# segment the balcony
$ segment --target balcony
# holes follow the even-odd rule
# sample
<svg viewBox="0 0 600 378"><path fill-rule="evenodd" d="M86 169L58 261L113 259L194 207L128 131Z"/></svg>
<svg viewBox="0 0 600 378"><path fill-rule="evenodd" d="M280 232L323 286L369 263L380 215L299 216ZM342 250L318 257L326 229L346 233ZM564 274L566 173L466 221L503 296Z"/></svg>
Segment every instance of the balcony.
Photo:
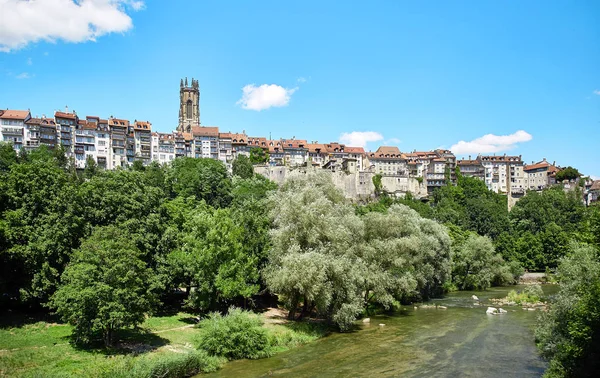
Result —
<svg viewBox="0 0 600 378"><path fill-rule="evenodd" d="M2 133L5 134L18 135L22 135L22 128L4 127L2 127Z"/></svg>

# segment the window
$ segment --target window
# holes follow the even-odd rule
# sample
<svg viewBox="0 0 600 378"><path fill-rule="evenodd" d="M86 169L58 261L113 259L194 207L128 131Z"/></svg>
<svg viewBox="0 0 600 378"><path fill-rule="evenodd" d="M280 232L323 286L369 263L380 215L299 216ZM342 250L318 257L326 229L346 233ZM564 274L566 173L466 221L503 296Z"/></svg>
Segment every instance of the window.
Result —
<svg viewBox="0 0 600 378"><path fill-rule="evenodd" d="M188 100L186 106L186 117L187 119L191 119L193 118L192 101L190 100Z"/></svg>

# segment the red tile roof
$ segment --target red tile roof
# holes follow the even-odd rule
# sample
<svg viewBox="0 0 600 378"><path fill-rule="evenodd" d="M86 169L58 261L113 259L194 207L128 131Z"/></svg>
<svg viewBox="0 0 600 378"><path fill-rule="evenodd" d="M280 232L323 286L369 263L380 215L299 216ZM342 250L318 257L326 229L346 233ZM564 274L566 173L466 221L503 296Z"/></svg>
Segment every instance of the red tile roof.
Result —
<svg viewBox="0 0 600 378"><path fill-rule="evenodd" d="M76 119L76 115L72 113L66 113L57 111L54 115L56 119L57 118L60 118L71 119L75 120Z"/></svg>
<svg viewBox="0 0 600 378"><path fill-rule="evenodd" d="M27 110L8 110L8 109L4 111L4 112L0 117L2 119L4 119L25 120L30 114L31 113Z"/></svg>
<svg viewBox="0 0 600 378"><path fill-rule="evenodd" d="M151 131L151 123L147 121L135 121L133 126L135 131Z"/></svg>

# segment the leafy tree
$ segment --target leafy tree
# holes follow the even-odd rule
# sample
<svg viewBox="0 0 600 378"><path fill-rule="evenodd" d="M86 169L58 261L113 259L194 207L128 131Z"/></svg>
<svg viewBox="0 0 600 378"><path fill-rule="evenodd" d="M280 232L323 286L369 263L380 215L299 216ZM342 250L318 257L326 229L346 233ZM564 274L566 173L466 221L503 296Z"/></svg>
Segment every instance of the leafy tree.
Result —
<svg viewBox="0 0 600 378"><path fill-rule="evenodd" d="M243 229L233 221L230 209L213 209L203 204L199 204L194 211L182 216L190 217L182 222L182 234L179 245L169 256L169 264L188 282L182 282L193 289L187 303L194 308L204 310L213 310L224 304L237 298L247 298L255 294L258 290L258 281L259 277L257 255L247 254L242 244Z"/></svg>
<svg viewBox="0 0 600 378"><path fill-rule="evenodd" d="M165 178L166 184L170 189L171 197L179 196L188 197L192 196L199 200L204 200L210 205L216 207L225 207L229 205L231 198L231 180L228 175L225 165L222 162L211 159L179 158L173 161L171 169L167 173Z"/></svg>
<svg viewBox="0 0 600 378"><path fill-rule="evenodd" d="M377 174L373 176L372 181L375 188L375 193L376 195L380 195L382 192L383 187L382 184L382 176L381 174Z"/></svg>
<svg viewBox="0 0 600 378"><path fill-rule="evenodd" d="M565 168L556 173L556 178L557 182L561 182L564 180L575 180L582 176L581 175L577 169L570 166L569 166Z"/></svg>
<svg viewBox="0 0 600 378"><path fill-rule="evenodd" d="M10 166L18 161L17 153L15 151L12 145L8 143L4 142L0 142L0 172L4 172L9 170Z"/></svg>
<svg viewBox="0 0 600 378"><path fill-rule="evenodd" d="M252 164L265 164L269 162L269 154L263 149L259 147L255 147L250 149L250 160Z"/></svg>
<svg viewBox="0 0 600 378"><path fill-rule="evenodd" d="M254 171L253 166L251 160L247 156L243 155L238 155L232 164L232 171L233 175L245 179L250 178L254 175Z"/></svg>
<svg viewBox="0 0 600 378"><path fill-rule="evenodd" d="M0 226L4 247L0 259L5 270L0 278L0 288L12 298L19 297L26 302L33 304L45 303L56 288L60 275L69 260L72 249L78 247L80 238L85 234L84 223L78 214L79 206L79 198L70 177L52 160L33 160L12 165L3 183L3 191L6 200Z"/></svg>
<svg viewBox="0 0 600 378"><path fill-rule="evenodd" d="M472 233L462 244L455 247L455 251L453 259L453 280L457 286L463 290L484 290L490 287L495 280L501 283L510 283L514 280L511 273L511 269L504 268L504 262L501 256L495 253L494 247L491 240L487 237L483 237Z"/></svg>
<svg viewBox="0 0 600 378"><path fill-rule="evenodd" d="M133 171L142 172L145 170L145 167L142 161L143 160L135 159L133 163L131 167L131 168Z"/></svg>
<svg viewBox="0 0 600 378"><path fill-rule="evenodd" d="M105 346L109 347L113 345L115 331L142 324L145 315L152 307L154 299L150 283L153 274L141 258L141 253L126 233L115 225L96 229L90 238L86 240L75 253L71 262L61 277L62 285L52 298L51 305L62 318L74 326L73 331L76 342L86 344L91 342L95 334L101 333Z"/></svg>
<svg viewBox="0 0 600 378"><path fill-rule="evenodd" d="M550 377L594 377L600 366L600 264L597 251L593 247L571 244L571 254L561 260L557 270L557 275L560 281L560 291L551 305L548 312L542 313L535 333L537 345L543 355L551 361L545 376Z"/></svg>
<svg viewBox="0 0 600 378"><path fill-rule="evenodd" d="M97 174L98 170L98 167L95 161L92 156L88 156L86 159L86 164L84 170L84 177L88 179L92 178L93 176Z"/></svg>

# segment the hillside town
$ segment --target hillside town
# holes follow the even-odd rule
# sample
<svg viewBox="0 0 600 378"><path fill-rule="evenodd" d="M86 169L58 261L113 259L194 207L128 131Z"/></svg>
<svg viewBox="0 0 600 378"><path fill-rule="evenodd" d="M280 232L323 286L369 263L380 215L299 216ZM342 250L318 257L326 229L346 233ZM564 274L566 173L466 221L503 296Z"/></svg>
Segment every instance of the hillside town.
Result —
<svg viewBox="0 0 600 378"><path fill-rule="evenodd" d="M0 109L0 140L12 144L15 150L30 150L44 145L51 149L61 145L69 158L73 158L77 169L84 169L90 160L102 169L114 169L131 165L137 160L145 165L155 162L165 164L179 157L209 158L221 161L230 168L232 161L241 155L250 156L252 152L264 157L263 164L256 168L258 172L279 183L296 172L304 172L308 169L321 169L352 176L339 185L349 197L369 196L373 191L372 176L381 175L384 190L391 194L402 195L409 192L418 197L425 197L448 181L455 183L456 167L462 175L481 178L490 190L507 195L514 201L523 196L527 190L539 190L557 183L556 175L563 168L545 158L527 164L521 156L497 155L482 155L459 159L450 150L436 149L429 151L401 151L397 146L379 146L376 151L366 151L363 147L346 145L338 142L322 143L295 138L271 140L265 137L248 135L245 130L241 132L224 131L218 127L202 125L200 119L200 92L198 80L192 79L189 84L187 78L180 81L180 104L178 125L175 131L167 133L153 131L151 122L138 120L132 121L111 116L104 118L94 115L79 116L75 110L54 111L53 116L32 116L31 110ZM599 199L600 181L585 180L581 185L584 189L584 201L588 204ZM566 182L566 187L573 186L574 182Z"/></svg>

